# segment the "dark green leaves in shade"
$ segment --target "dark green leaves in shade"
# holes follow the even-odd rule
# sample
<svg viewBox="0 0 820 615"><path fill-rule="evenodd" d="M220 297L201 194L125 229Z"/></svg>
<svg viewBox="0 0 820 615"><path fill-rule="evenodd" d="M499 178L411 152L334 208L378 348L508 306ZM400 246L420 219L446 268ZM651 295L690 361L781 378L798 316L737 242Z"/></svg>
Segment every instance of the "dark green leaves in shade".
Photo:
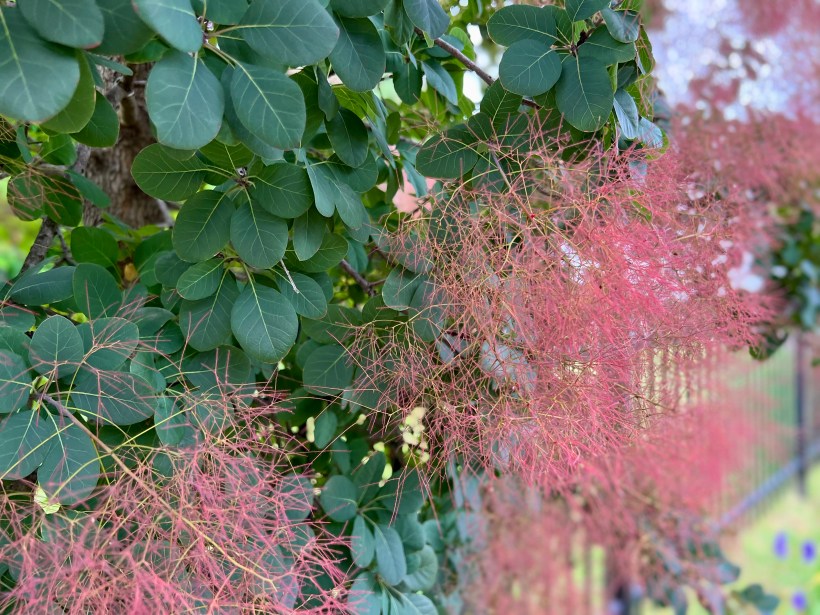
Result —
<svg viewBox="0 0 820 615"><path fill-rule="evenodd" d="M401 267L396 267L391 270L382 287L382 294L385 305L394 309L401 310L407 310L411 305L412 299L419 285L426 278L411 272Z"/></svg>
<svg viewBox="0 0 820 615"><path fill-rule="evenodd" d="M203 31L196 18L189 0L133 0L134 6L141 19L163 37L170 45L183 52L197 52L203 45Z"/></svg>
<svg viewBox="0 0 820 615"><path fill-rule="evenodd" d="M422 69L428 84L445 98L452 105L458 105L458 94L455 82L453 78L447 70L439 62L422 62Z"/></svg>
<svg viewBox="0 0 820 615"><path fill-rule="evenodd" d="M616 40L623 43L633 43L638 40L640 32L640 17L638 13L633 11L618 11L605 8L602 12L607 29L612 37Z"/></svg>
<svg viewBox="0 0 820 615"><path fill-rule="evenodd" d="M248 9L248 0L221 0L217 1L209 0L193 0L192 3L196 13L205 17L209 20L222 25L233 25L238 24Z"/></svg>
<svg viewBox="0 0 820 615"><path fill-rule="evenodd" d="M132 176L139 187L148 194L156 198L173 201L183 201L195 193L201 185L205 178L205 164L195 156L188 158L182 158L161 144L152 144L145 148L136 156L131 169Z"/></svg>
<svg viewBox="0 0 820 615"><path fill-rule="evenodd" d="M327 220L314 208L310 208L309 210L294 220L292 229L293 235L292 241L294 250L296 255L299 260L303 261L308 259L314 255L321 245L324 235L327 230Z"/></svg>
<svg viewBox="0 0 820 615"><path fill-rule="evenodd" d="M275 59L289 65L304 65L316 63L328 56L335 46L339 32L331 17L316 0L255 0L242 18L239 31L243 37L254 50L261 54Z"/></svg>
<svg viewBox="0 0 820 615"><path fill-rule="evenodd" d="M281 294L289 300L298 314L307 318L316 319L322 318L327 312L328 307L327 298L322 288L317 281L307 275L294 271L287 277L279 277L278 284Z"/></svg>
<svg viewBox="0 0 820 615"><path fill-rule="evenodd" d="M181 149L197 149L209 143L217 134L221 125L224 108L224 94L220 82L201 61L181 52L173 52L165 55L153 68L148 77L145 94L149 114L156 129L158 141L170 147Z"/></svg>
<svg viewBox="0 0 820 615"><path fill-rule="evenodd" d="M526 5L514 5L503 7L492 15L487 24L489 35L497 44L508 47L519 41L532 40L539 42L548 47L556 42L557 29L554 16L552 12L541 7Z"/></svg>
<svg viewBox="0 0 820 615"><path fill-rule="evenodd" d="M369 91L376 87L384 74L386 65L386 56L381 38L376 28L369 19L357 19L338 17L340 34L335 46L329 56L334 70L345 85L355 91Z"/></svg>
<svg viewBox="0 0 820 615"><path fill-rule="evenodd" d="M477 139L463 123L427 140L420 149L416 158L416 170L423 175L430 177L453 179L459 178L474 167L478 159L478 155L474 148Z"/></svg>
<svg viewBox="0 0 820 615"><path fill-rule="evenodd" d="M438 559L435 552L431 546L425 545L418 554L418 565L412 573L408 573L404 580L404 583L410 591L429 591L435 584L438 573Z"/></svg>
<svg viewBox="0 0 820 615"><path fill-rule="evenodd" d="M395 529L383 524L376 524L373 529L375 545L375 556L379 575L390 585L399 585L407 573L406 561L403 544L400 536Z"/></svg>
<svg viewBox="0 0 820 615"><path fill-rule="evenodd" d="M236 338L249 356L260 361L276 363L287 354L296 339L299 326L298 316L289 301L274 289L251 282L244 289L233 307L231 315L231 327Z"/></svg>
<svg viewBox="0 0 820 615"><path fill-rule="evenodd" d="M288 239L288 230L287 223L279 217L273 215L254 202L245 202L233 214L230 224L230 240L237 253L244 262L252 267L267 269L272 267L282 259L286 250Z"/></svg>
<svg viewBox="0 0 820 615"><path fill-rule="evenodd" d="M492 124L496 128L504 128L513 114L517 114L522 102L522 96L513 93L506 90L501 83L500 80L496 80L486 91L480 105L480 111L488 116Z"/></svg>
<svg viewBox="0 0 820 615"><path fill-rule="evenodd" d="M553 50L548 46L535 40L528 39L514 43L505 52L499 65L499 77L504 87L511 92L525 96L534 96L544 93L551 89L561 75L561 62L557 52Z"/></svg>
<svg viewBox="0 0 820 615"><path fill-rule="evenodd" d="M74 52L44 40L29 26L20 14L20 8L4 7L0 9L0 114L21 120L37 122L51 118L67 105L73 96L80 79L80 69L77 57Z"/></svg>
<svg viewBox="0 0 820 615"><path fill-rule="evenodd" d="M351 384L353 377L353 371L354 367L350 355L345 347L339 344L321 346L312 351L306 359L303 374L304 387L309 391L322 395L337 395Z"/></svg>
<svg viewBox="0 0 820 615"><path fill-rule="evenodd" d="M597 12L609 6L611 0L567 0L565 4L566 11L571 21L581 21L593 16Z"/></svg>
<svg viewBox="0 0 820 615"><path fill-rule="evenodd" d="M179 212L173 231L173 246L180 258L188 262L199 262L211 258L225 247L230 239L231 227L231 219L234 213L234 203L227 193L210 190L205 190L189 198Z"/></svg>
<svg viewBox="0 0 820 615"><path fill-rule="evenodd" d="M620 62L627 62L635 58L636 52L634 43L623 43L613 38L605 27L598 27L578 48L578 57L590 57L598 60L608 65Z"/></svg>
<svg viewBox="0 0 820 615"><path fill-rule="evenodd" d="M349 245L346 239L340 235L333 233L325 233L323 237L322 242L314 255L305 261L297 261L294 265L304 272L311 273L319 273L338 265L347 254L349 249Z"/></svg>
<svg viewBox="0 0 820 615"><path fill-rule="evenodd" d="M190 346L196 350L203 351L211 350L225 343L231 334L231 311L239 294L239 290L233 277L229 275L224 275L216 292L207 298L195 301L184 300L180 307L179 318L180 326Z"/></svg>
<svg viewBox="0 0 820 615"><path fill-rule="evenodd" d="M272 214L282 218L295 218L305 213L313 203L313 192L307 172L304 168L290 163L278 163L264 168L253 180L253 187L250 191L251 199Z"/></svg>
<svg viewBox="0 0 820 615"><path fill-rule="evenodd" d="M97 53L111 55L124 55L132 53L140 49L154 36L153 32L136 13L130 0L95 0L102 13L104 22L104 33L102 43L93 50Z"/></svg>
<svg viewBox="0 0 820 615"><path fill-rule="evenodd" d="M148 382L131 373L104 370L84 371L77 378L70 396L70 406L97 422L118 425L130 425L140 422L154 415L153 391Z"/></svg>
<svg viewBox="0 0 820 615"><path fill-rule="evenodd" d="M239 120L245 128L270 146L282 149L289 149L298 147L305 128L306 118L305 102L300 88L284 74L273 69L259 66L239 64L234 70L230 88L233 108Z"/></svg>
<svg viewBox="0 0 820 615"><path fill-rule="evenodd" d="M178 279L176 285L177 292L184 298L192 301L206 298L212 295L219 287L223 271L223 261L219 259L213 259L190 266Z"/></svg>
<svg viewBox="0 0 820 615"><path fill-rule="evenodd" d="M37 306L53 303L70 298L73 294L73 282L74 267L56 267L41 273L30 270L20 277L13 285L10 294L11 299L24 305Z"/></svg>
<svg viewBox="0 0 820 615"><path fill-rule="evenodd" d="M448 16L437 0L403 0L404 8L412 23L433 38L437 38L443 35L446 31L450 21Z"/></svg>
<svg viewBox="0 0 820 615"><path fill-rule="evenodd" d="M75 140L88 146L101 148L113 146L116 142L119 134L119 119L111 104L102 93L95 91L95 100L93 112L88 122L78 131L71 135Z"/></svg>
<svg viewBox="0 0 820 615"><path fill-rule="evenodd" d="M389 0L330 0L330 6L335 13L348 17L367 17L378 13L385 8Z"/></svg>
<svg viewBox="0 0 820 615"><path fill-rule="evenodd" d="M71 232L71 254L78 263L84 262L97 264L106 267L114 266L117 262L119 249L115 239L108 231L94 227L78 227Z"/></svg>
<svg viewBox="0 0 820 615"><path fill-rule="evenodd" d="M28 23L44 39L71 47L90 48L97 46L102 41L104 26L102 13L95 3L84 0L21 0L18 5Z"/></svg>
<svg viewBox="0 0 820 615"><path fill-rule="evenodd" d="M31 380L28 370L21 356L3 349L0 353L0 414L11 413L23 407L27 402L31 388ZM43 367L47 372L51 367L47 365ZM22 348L18 350L23 352Z"/></svg>
<svg viewBox="0 0 820 615"><path fill-rule="evenodd" d="M88 263L82 263L77 266L73 277L72 284L75 302L82 312L90 318L97 318L115 315L122 303L122 293L116 280L108 270L99 265Z"/></svg>
<svg viewBox="0 0 820 615"><path fill-rule="evenodd" d="M52 424L45 416L36 411L27 410L7 416L0 424L0 480L12 480L25 478L41 465L51 445L49 437L53 432Z"/></svg>
<svg viewBox="0 0 820 615"><path fill-rule="evenodd" d="M569 55L563 62L561 76L556 87L556 101L559 109L570 124L579 130L586 132L592 132L600 129L606 124L612 109L614 95L608 70L603 63L593 58L577 58Z"/></svg>
<svg viewBox="0 0 820 615"><path fill-rule="evenodd" d="M341 109L330 121L326 122L327 133L336 155L346 164L353 167L358 167L364 163L368 152L368 132L362 120L354 113L346 109Z"/></svg>
<svg viewBox="0 0 820 615"><path fill-rule="evenodd" d="M53 369L60 378L75 372L84 355L84 344L74 325L67 319L61 316L51 316L41 323L33 335L30 346L29 359L33 368L40 374L49 374Z"/></svg>
<svg viewBox="0 0 820 615"><path fill-rule="evenodd" d="M68 505L80 502L89 496L95 488L100 475L100 465L97 451L89 435L80 427L74 424L61 421L52 428L50 447L38 471L38 483L49 497L50 501ZM52 416L51 421L57 420Z"/></svg>
<svg viewBox="0 0 820 615"><path fill-rule="evenodd" d="M346 476L337 475L331 477L323 487L319 499L322 507L330 518L336 521L342 522L351 520L357 515L357 486Z"/></svg>

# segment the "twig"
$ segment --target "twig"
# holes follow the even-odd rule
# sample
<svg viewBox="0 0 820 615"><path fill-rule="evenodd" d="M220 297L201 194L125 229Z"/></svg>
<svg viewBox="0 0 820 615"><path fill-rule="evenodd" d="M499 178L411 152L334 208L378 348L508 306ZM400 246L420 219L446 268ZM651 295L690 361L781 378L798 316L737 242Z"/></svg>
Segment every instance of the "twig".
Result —
<svg viewBox="0 0 820 615"><path fill-rule="evenodd" d="M40 228L31 248L24 261L21 271L22 273L44 260L47 253L55 237L58 233L59 228L58 224L48 217L44 217Z"/></svg>
<svg viewBox="0 0 820 615"><path fill-rule="evenodd" d="M488 85L492 85L495 80L492 76L479 66L462 52L455 47L440 38L437 38L432 40L435 45L448 53L468 69L473 72ZM522 102L525 105L537 109L541 107L537 103L530 99L524 98ZM423 37L424 33L421 29L415 28L416 34Z"/></svg>
<svg viewBox="0 0 820 615"><path fill-rule="evenodd" d="M355 270L349 262L344 259L340 262L340 267L353 278L357 283L369 296L373 296L376 294L372 284L369 283L359 272Z"/></svg>

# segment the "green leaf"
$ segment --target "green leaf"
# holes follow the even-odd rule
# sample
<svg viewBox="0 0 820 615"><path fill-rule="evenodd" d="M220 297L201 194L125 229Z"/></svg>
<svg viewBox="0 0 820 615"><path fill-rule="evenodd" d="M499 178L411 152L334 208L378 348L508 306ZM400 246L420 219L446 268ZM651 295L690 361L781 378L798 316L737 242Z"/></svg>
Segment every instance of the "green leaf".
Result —
<svg viewBox="0 0 820 615"><path fill-rule="evenodd" d="M623 89L619 89L614 96L614 109L623 138L631 140L638 138L640 134L640 119L637 106L631 95Z"/></svg>
<svg viewBox="0 0 820 615"><path fill-rule="evenodd" d="M213 349L223 344L231 334L231 312L239 294L239 290L232 276L225 274L222 279L221 284L216 293L208 298L196 301L182 301L179 313L179 320L180 326L190 346L197 350L202 352Z"/></svg>
<svg viewBox="0 0 820 615"><path fill-rule="evenodd" d="M115 370L121 367L130 357L135 350L139 342L139 329L136 324L119 317L101 318L79 325L77 329L83 339L86 356L85 363L93 368Z"/></svg>
<svg viewBox="0 0 820 615"><path fill-rule="evenodd" d="M35 29L41 37L49 41L68 46L88 49L99 45L102 41L104 26L102 13L95 3L84 0L21 0L18 5L29 25Z"/></svg>
<svg viewBox="0 0 820 615"><path fill-rule="evenodd" d="M290 0L253 1L242 19L239 27L241 35L254 50L263 55L273 58L285 64L295 66L313 64L327 57L333 49L339 36L339 32L331 17L316 0L301 0L297 3Z"/></svg>
<svg viewBox="0 0 820 615"><path fill-rule="evenodd" d="M86 59L82 58L79 62L80 70L80 78L76 89L68 105L52 118L41 125L44 129L54 132L71 133L79 131L85 127L92 117L95 109L95 101L96 91L90 65ZM54 0L41 0L45 2L51 2Z"/></svg>
<svg viewBox="0 0 820 615"><path fill-rule="evenodd" d="M382 11L390 0L330 0L330 7L336 13L348 17L368 17L376 14Z"/></svg>
<svg viewBox="0 0 820 615"><path fill-rule="evenodd" d="M76 380L70 395L70 404L86 416L100 423L124 426L138 423L153 416L155 408L153 390L146 381L132 373L100 370L92 372L84 370Z"/></svg>
<svg viewBox="0 0 820 615"><path fill-rule="evenodd" d="M339 394L350 385L353 379L354 367L347 349L339 344L321 346L312 351L307 357L303 371L303 386L309 391L321 395L330 396Z"/></svg>
<svg viewBox="0 0 820 615"><path fill-rule="evenodd" d="M623 43L618 41L611 36L605 27L598 27L578 48L578 56L595 58L607 65L624 62L628 62L636 58L636 49L634 43Z"/></svg>
<svg viewBox="0 0 820 615"><path fill-rule="evenodd" d="M19 355L4 349L0 351L0 415L14 412L27 404L31 388L31 380L27 366Z"/></svg>
<svg viewBox="0 0 820 615"><path fill-rule="evenodd" d="M51 118L68 105L77 87L80 77L80 66L75 52L43 40L28 25L21 15L20 10L12 7L0 7L0 115L25 121L38 122Z"/></svg>
<svg viewBox="0 0 820 615"><path fill-rule="evenodd" d="M351 229L356 230L360 229L369 219L368 213L362 202L361 196L353 191L350 187L345 184L338 184L336 194L334 200L335 208L343 222Z"/></svg>
<svg viewBox="0 0 820 615"><path fill-rule="evenodd" d="M304 261L297 261L293 264L301 270L308 273L316 273L323 272L339 264L346 256L349 248L349 244L345 238L335 233L326 233L323 237L320 247L312 257Z"/></svg>
<svg viewBox="0 0 820 615"><path fill-rule="evenodd" d="M102 43L95 49L95 53L106 55L126 55L138 51L153 37L154 33L136 13L132 4L131 0L96 0L104 18L104 34Z"/></svg>
<svg viewBox="0 0 820 615"><path fill-rule="evenodd" d="M329 446L336 438L336 430L338 426L338 419L336 415L333 411L327 409L316 418L314 425L314 434L313 443L316 448L322 450Z"/></svg>
<svg viewBox="0 0 820 615"><path fill-rule="evenodd" d="M224 96L221 84L201 60L177 51L165 55L152 69L148 78L145 93L148 112L157 132L157 140L164 145L179 149L197 149L209 143L219 132L224 111Z"/></svg>
<svg viewBox="0 0 820 615"><path fill-rule="evenodd" d="M71 135L75 140L91 147L99 148L112 147L116 142L119 135L119 120L118 115L104 95L99 92L95 91L95 103L91 117L82 129Z"/></svg>
<svg viewBox="0 0 820 615"><path fill-rule="evenodd" d="M76 268L72 282L75 301L82 312L90 318L96 318L114 315L119 309L122 303L122 293L114 277L104 268L98 265L89 263L81 263Z"/></svg>
<svg viewBox="0 0 820 615"><path fill-rule="evenodd" d="M445 33L450 22L449 17L437 0L403 0L404 8L412 23L426 33L432 38L437 38L441 36Z"/></svg>
<svg viewBox="0 0 820 615"><path fill-rule="evenodd" d="M176 285L177 291L184 299L193 300L203 299L212 295L219 287L221 281L223 269L223 263L222 259L212 259L207 261L198 263L190 267L179 278Z"/></svg>
<svg viewBox="0 0 820 615"><path fill-rule="evenodd" d="M383 474L386 466L386 456L381 452L377 451L362 465L353 472L353 480L359 491L359 502L365 504L369 503L377 495L380 488L379 483L382 479Z"/></svg>
<svg viewBox="0 0 820 615"><path fill-rule="evenodd" d="M608 31L614 39L623 43L633 43L638 40L640 32L640 17L639 13L632 11L618 11L607 8L602 10L602 14Z"/></svg>
<svg viewBox="0 0 820 615"><path fill-rule="evenodd" d="M194 194L199 188L206 176L204 163L195 156L185 159L181 158L168 148L160 144L152 144L145 148L135 157L131 171L133 177L138 186L146 193L156 198L173 201L182 201Z"/></svg>
<svg viewBox="0 0 820 615"><path fill-rule="evenodd" d="M235 175L238 169L248 166L252 162L254 155L247 147L240 143L233 145L227 145L215 140L200 149L201 154L203 155L211 162L222 170L231 175Z"/></svg>
<svg viewBox="0 0 820 615"><path fill-rule="evenodd" d="M196 18L189 0L133 0L133 5L141 19L168 42L172 46L181 51L190 53L197 52L203 45L203 31Z"/></svg>
<svg viewBox="0 0 820 615"><path fill-rule="evenodd" d="M394 586L400 584L407 572L404 548L400 537L395 529L383 524L376 524L374 528L375 554L378 573L386 583Z"/></svg>
<svg viewBox="0 0 820 615"><path fill-rule="evenodd" d="M464 124L460 124L446 131L427 140L420 149L416 158L416 170L424 176L451 179L457 179L472 169L478 160L478 155L473 146L476 142L476 138Z"/></svg>
<svg viewBox="0 0 820 615"><path fill-rule="evenodd" d="M593 16L597 12L609 6L611 0L567 0L565 6L569 19L573 22L581 21Z"/></svg>
<svg viewBox="0 0 820 615"><path fill-rule="evenodd" d="M419 285L426 278L411 272L401 267L396 267L391 270L382 287L382 294L385 305L394 309L401 310L409 309L414 295Z"/></svg>
<svg viewBox="0 0 820 615"><path fill-rule="evenodd" d="M257 176L252 178L253 186L249 193L253 202L260 205L273 215L283 218L295 218L305 213L313 203L313 192L307 171L302 167L289 163L278 163L264 168Z"/></svg>
<svg viewBox="0 0 820 615"><path fill-rule="evenodd" d="M97 484L100 474L100 464L95 446L89 435L80 427L72 423L66 423L62 418L59 423L54 425L50 449L47 453L38 471L38 483L48 495L50 501L66 505L76 504L90 496ZM59 420L50 415L53 422Z"/></svg>
<svg viewBox="0 0 820 615"><path fill-rule="evenodd" d="M515 94L505 89L499 80L495 80L486 91L480 105L480 111L488 116L493 126L501 129L505 128L510 118L513 114L517 114L523 99L521 95Z"/></svg>
<svg viewBox="0 0 820 615"><path fill-rule="evenodd" d="M345 476L335 475L329 479L322 489L319 498L322 507L330 518L335 521L342 522L348 521L354 518L357 514L357 488L350 479Z"/></svg>
<svg viewBox="0 0 820 615"><path fill-rule="evenodd" d="M41 323L32 337L29 355L30 362L34 370L41 374L47 374L55 370L59 379L75 372L84 355L84 346L80 335L73 324L66 317L56 316L51 316Z"/></svg>
<svg viewBox="0 0 820 615"><path fill-rule="evenodd" d="M173 246L180 258L188 262L200 262L211 258L223 249L228 243L230 239L231 219L235 210L234 203L227 193L210 190L204 190L188 199L179 212L173 230Z"/></svg>
<svg viewBox="0 0 820 615"><path fill-rule="evenodd" d="M422 62L422 66L423 72L427 80L428 85L441 94L450 103L455 106L458 106L458 92L454 80L448 71L439 62Z"/></svg>
<svg viewBox="0 0 820 615"><path fill-rule="evenodd" d="M540 42L529 39L515 43L506 50L499 65L499 77L504 87L511 92L525 96L537 96L551 89L561 75L561 62L557 52Z"/></svg>
<svg viewBox="0 0 820 615"><path fill-rule="evenodd" d="M556 87L556 100L558 108L570 124L579 130L586 132L596 131L603 127L607 122L613 106L614 96L608 70L604 64L593 58L576 58L569 55L563 62L561 76Z"/></svg>
<svg viewBox="0 0 820 615"><path fill-rule="evenodd" d="M26 477L37 469L42 463L51 445L49 438L54 432L51 423L37 411L26 410L6 417L0 424L0 480L18 480Z"/></svg>
<svg viewBox="0 0 820 615"><path fill-rule="evenodd" d="M327 231L327 220L314 208L310 208L307 212L294 219L292 228L293 234L292 242L295 253L298 259L302 261L306 260L312 257L320 247L325 234ZM310 166L307 171L310 172Z"/></svg>
<svg viewBox="0 0 820 615"><path fill-rule="evenodd" d="M419 555L420 560L418 566L415 571L407 575L404 579L404 585L411 591L427 591L433 588L435 584L438 572L438 560L435 552L429 545L425 545Z"/></svg>
<svg viewBox="0 0 820 615"><path fill-rule="evenodd" d="M307 318L318 319L324 317L327 312L328 306L327 299L321 286L312 278L298 272L292 272L289 279L279 278L277 283L282 295L289 300L298 314ZM292 288L295 284L296 289Z"/></svg>
<svg viewBox="0 0 820 615"><path fill-rule="evenodd" d="M438 610L432 601L426 595L420 594L403 594L401 598L401 606L404 610L400 611L397 615L438 615Z"/></svg>
<svg viewBox="0 0 820 615"><path fill-rule="evenodd" d="M73 296L73 287L72 283L74 272L74 267L56 267L41 273L37 273L31 270L20 277L13 285L9 295L12 300L25 305L36 306L49 304L64 300Z"/></svg>
<svg viewBox="0 0 820 615"><path fill-rule="evenodd" d="M373 559L375 552L375 540L372 532L368 526L365 518L361 515L357 515L352 526L351 539L351 553L355 564L361 568L365 568L369 566Z"/></svg>
<svg viewBox="0 0 820 615"><path fill-rule="evenodd" d="M353 167L361 166L367 157L368 149L368 133L364 124L358 116L349 110L342 107L332 120L326 122L327 133L331 144L337 156L346 164Z"/></svg>
<svg viewBox="0 0 820 615"><path fill-rule="evenodd" d="M83 262L96 264L106 267L111 267L117 263L119 251L117 242L110 232L99 228L91 227L78 227L71 232L70 243L72 256L79 263Z"/></svg>
<svg viewBox="0 0 820 615"><path fill-rule="evenodd" d="M110 197L96 184L92 181L72 171L67 171L67 176L84 198L87 199L99 208L105 209L110 206Z"/></svg>
<svg viewBox="0 0 820 615"><path fill-rule="evenodd" d="M304 99L299 86L283 74L271 68L241 64L237 64L231 83L231 95L234 109L238 118L245 128L273 147L287 149L298 147L306 124L306 111Z"/></svg>
<svg viewBox="0 0 820 615"><path fill-rule="evenodd" d="M386 56L381 38L376 28L369 19L355 19L339 17L338 22L340 33L338 40L330 55L330 59L334 70L344 84L352 90L364 92L374 89L380 81L385 71L386 63Z"/></svg>
<svg viewBox="0 0 820 615"><path fill-rule="evenodd" d="M274 289L256 284L252 280L245 288L236 302L231 313L231 325L234 335L247 354L256 360L271 363L275 363L282 359L289 351L296 339L299 327L299 319L291 303Z"/></svg>
<svg viewBox="0 0 820 615"><path fill-rule="evenodd" d="M154 415L155 431L161 443L167 446L180 446L186 441L193 442L197 438L190 420L184 411L179 408L174 399L167 397L161 397L157 402Z"/></svg>
<svg viewBox="0 0 820 615"><path fill-rule="evenodd" d="M77 154L75 145L70 136L63 134L56 134L50 136L46 142L41 146L40 155L45 162L55 165L68 167L74 164L77 159Z"/></svg>
<svg viewBox="0 0 820 615"><path fill-rule="evenodd" d="M638 138L649 147L654 148L662 148L664 145L664 136L662 130L652 122L647 119L642 117L639 121L639 133Z"/></svg>
<svg viewBox="0 0 820 615"><path fill-rule="evenodd" d="M488 33L494 42L500 45L508 47L519 41L532 40L541 43L547 47L557 42L557 29L553 13L540 7L525 5L505 6L493 14L487 22Z"/></svg>
<svg viewBox="0 0 820 615"><path fill-rule="evenodd" d="M279 217L273 215L253 202L245 202L234 212L230 225L230 234L231 242L237 253L244 262L252 267L263 269L269 269L281 260L287 247L288 237L288 230L287 223Z"/></svg>
<svg viewBox="0 0 820 615"><path fill-rule="evenodd" d="M308 164L306 168L315 198L316 210L323 216L328 217L332 217L335 211L335 202L336 198L335 191L335 177L326 164Z"/></svg>

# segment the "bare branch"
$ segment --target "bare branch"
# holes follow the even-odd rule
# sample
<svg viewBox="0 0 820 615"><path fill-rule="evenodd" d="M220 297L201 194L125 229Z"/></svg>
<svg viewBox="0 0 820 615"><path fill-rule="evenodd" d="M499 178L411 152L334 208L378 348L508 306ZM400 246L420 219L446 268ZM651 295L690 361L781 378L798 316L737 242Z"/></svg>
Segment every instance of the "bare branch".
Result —
<svg viewBox="0 0 820 615"><path fill-rule="evenodd" d="M340 264L340 267L353 278L357 283L369 296L373 296L376 294L372 284L370 283L357 271L353 267L349 262L343 259Z"/></svg>

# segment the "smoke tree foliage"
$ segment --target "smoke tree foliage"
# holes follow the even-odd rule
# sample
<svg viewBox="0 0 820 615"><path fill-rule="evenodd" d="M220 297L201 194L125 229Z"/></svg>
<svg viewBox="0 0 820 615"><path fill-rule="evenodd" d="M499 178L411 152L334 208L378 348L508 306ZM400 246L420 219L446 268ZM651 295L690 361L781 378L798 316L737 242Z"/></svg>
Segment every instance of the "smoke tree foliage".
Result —
<svg viewBox="0 0 820 615"><path fill-rule="evenodd" d="M748 343L763 309L727 283L726 269L738 255L726 247L738 204L715 198L688 199L683 188L692 170L670 153L654 119L651 46L634 1L589 0L445 11L436 0L22 0L0 3L0 171L8 183L8 207L23 220L44 220L23 272L0 290L0 467L4 496L0 511L0 606L11 612L341 612L427 615L438 612L563 612L571 593L573 532L542 550L555 569L538 587L507 585L480 605L470 604L470 589L498 571L479 554L512 547L494 528L521 512L510 533L553 506L556 518L616 552L623 578L646 579L659 599L681 601L680 586L696 583L716 613L722 603L714 587L736 575L715 546L701 541L694 513L637 462L667 447L645 437L656 429L670 446L686 447L686 430L669 427L679 416L679 390L655 376L659 357L674 358L680 370L696 370L707 346ZM473 22L502 50L497 81L482 71L466 29ZM463 94L468 70L489 84L478 107ZM392 204L399 191L418 195L419 205L400 214ZM741 599L765 609L772 600L757 589Z"/></svg>

